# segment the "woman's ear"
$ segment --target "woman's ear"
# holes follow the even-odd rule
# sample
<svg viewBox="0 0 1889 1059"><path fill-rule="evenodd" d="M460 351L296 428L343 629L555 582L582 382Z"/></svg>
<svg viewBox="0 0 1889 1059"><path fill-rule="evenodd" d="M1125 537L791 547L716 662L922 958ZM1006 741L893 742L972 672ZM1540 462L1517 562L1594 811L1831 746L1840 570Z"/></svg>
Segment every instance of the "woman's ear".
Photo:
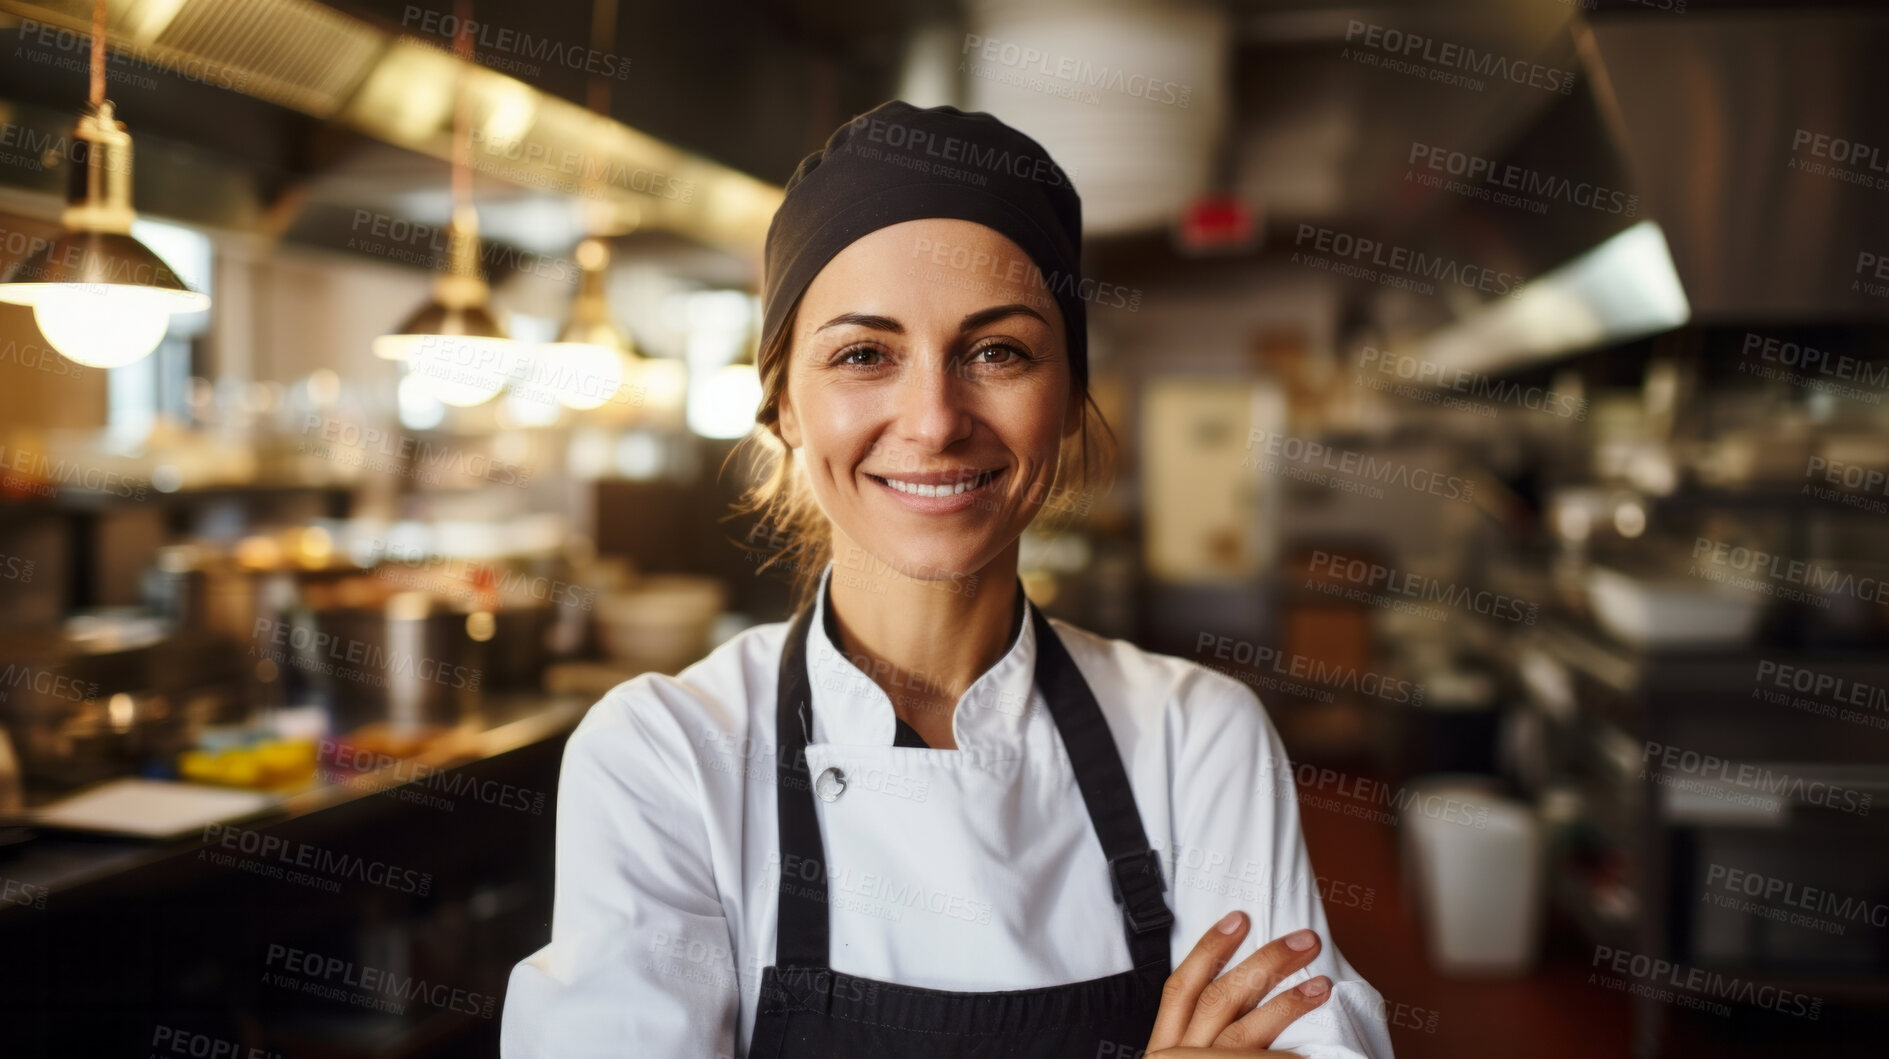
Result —
<svg viewBox="0 0 1889 1059"><path fill-rule="evenodd" d="M1063 438L1073 437L1081 428L1084 409L1084 394L1072 388L1066 404L1062 433Z"/></svg>
<svg viewBox="0 0 1889 1059"><path fill-rule="evenodd" d="M788 448L797 450L802 446L801 435L797 417L792 405L788 389L783 386L778 409L778 435Z"/></svg>

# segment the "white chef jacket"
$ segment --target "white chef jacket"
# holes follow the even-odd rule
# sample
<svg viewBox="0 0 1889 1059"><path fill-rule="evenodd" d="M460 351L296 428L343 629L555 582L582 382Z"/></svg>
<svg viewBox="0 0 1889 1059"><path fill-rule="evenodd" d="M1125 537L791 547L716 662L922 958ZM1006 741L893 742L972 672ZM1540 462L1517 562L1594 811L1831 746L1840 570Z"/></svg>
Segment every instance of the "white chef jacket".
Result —
<svg viewBox="0 0 1889 1059"><path fill-rule="evenodd" d="M748 628L675 677L647 673L613 688L580 722L564 751L558 804L552 942L514 967L503 1009L501 1054L508 1059L646 1055L675 1059L744 1056L753 1030L761 970L774 962L780 861L776 793L776 692L787 621ZM886 693L827 638L823 576L806 639L813 712L808 774L840 767L848 783L833 802L816 800L830 883L830 964L836 972L912 986L978 992L1058 985L1117 974L1132 967L1107 865L1055 724L1034 681L1037 642L1028 612L1007 653L963 694L952 717L957 750L894 746L895 712ZM1291 767L1265 710L1247 685L1183 659L1152 653L1051 620L1105 715L1168 885L1173 965L1229 910L1245 910L1253 923L1234 960L1286 932L1309 927L1324 940L1319 958L1281 983L1280 991L1321 973L1335 983L1327 1003L1285 1029L1273 1045L1315 1059L1392 1056L1383 998L1345 962L1332 938L1300 831Z"/></svg>

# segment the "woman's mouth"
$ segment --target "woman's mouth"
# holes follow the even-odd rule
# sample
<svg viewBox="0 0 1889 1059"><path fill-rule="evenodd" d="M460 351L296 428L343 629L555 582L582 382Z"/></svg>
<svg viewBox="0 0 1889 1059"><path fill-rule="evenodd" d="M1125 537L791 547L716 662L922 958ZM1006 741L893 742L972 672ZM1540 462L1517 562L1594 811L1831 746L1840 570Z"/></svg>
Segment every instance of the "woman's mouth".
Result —
<svg viewBox="0 0 1889 1059"><path fill-rule="evenodd" d="M987 492L990 486L1005 472L1003 468L965 473L960 475L936 474L898 478L869 474L865 474L903 505L911 509L927 513L946 513L968 507Z"/></svg>

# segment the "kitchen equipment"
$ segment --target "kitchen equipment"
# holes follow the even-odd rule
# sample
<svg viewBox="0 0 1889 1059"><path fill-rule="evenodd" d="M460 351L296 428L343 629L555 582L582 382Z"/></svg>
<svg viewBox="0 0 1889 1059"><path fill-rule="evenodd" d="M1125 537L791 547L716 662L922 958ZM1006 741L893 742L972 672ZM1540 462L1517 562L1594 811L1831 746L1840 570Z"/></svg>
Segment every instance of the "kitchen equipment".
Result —
<svg viewBox="0 0 1889 1059"><path fill-rule="evenodd" d="M402 729L434 724L452 727L474 711L485 682L484 645L470 633L485 618L449 607L421 593L405 592L392 595L383 606L370 608L341 606L298 612L271 636L270 649L308 677L320 696L328 702L337 732L381 720Z"/></svg>
<svg viewBox="0 0 1889 1059"><path fill-rule="evenodd" d="M1412 807L1401 818L1409 830L1421 911L1432 964L1446 974L1465 976L1513 976L1525 973L1533 964L1539 944L1544 904L1542 843L1539 822L1526 804L1452 783L1412 783Z"/></svg>
<svg viewBox="0 0 1889 1059"><path fill-rule="evenodd" d="M1588 567L1584 581L1596 621L1610 634L1629 645L1641 648L1732 646L1750 641L1767 598L1755 592L1724 586L1698 578L1675 575L1637 576L1599 565Z"/></svg>
<svg viewBox="0 0 1889 1059"><path fill-rule="evenodd" d="M242 662L222 640L170 632L166 624L134 610L108 610L83 613L70 620L64 632L10 637L0 644L0 713L27 780L57 787L76 786L139 770L155 760L166 762L189 744L191 727L224 719L242 706L234 687Z"/></svg>
<svg viewBox="0 0 1889 1059"><path fill-rule="evenodd" d="M708 649L709 634L726 601L724 585L712 579L683 575L657 575L640 579L628 589L603 596L598 603L597 626L601 643L612 658L628 666L674 674L700 658Z"/></svg>
<svg viewBox="0 0 1889 1059"><path fill-rule="evenodd" d="M487 687L500 689L540 690L542 677L551 652L549 638L558 617L558 608L548 605L503 606L491 614L492 625L485 649Z"/></svg>

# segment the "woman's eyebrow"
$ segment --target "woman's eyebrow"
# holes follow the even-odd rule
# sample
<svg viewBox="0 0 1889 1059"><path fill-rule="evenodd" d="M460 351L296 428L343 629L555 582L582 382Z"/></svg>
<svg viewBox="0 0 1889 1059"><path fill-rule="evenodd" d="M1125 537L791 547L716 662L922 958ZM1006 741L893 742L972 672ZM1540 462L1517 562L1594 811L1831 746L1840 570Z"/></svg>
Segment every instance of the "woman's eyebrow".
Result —
<svg viewBox="0 0 1889 1059"><path fill-rule="evenodd" d="M904 334L904 328L898 321L888 317L864 313L850 312L835 317L816 329L815 333L839 326L853 325L900 334Z"/></svg>
<svg viewBox="0 0 1889 1059"><path fill-rule="evenodd" d="M1048 322L1038 312L1026 305L1019 303L1012 303L984 309L967 314L961 322L961 331L970 331L1007 316L1023 314L1033 317L1048 326Z"/></svg>
<svg viewBox="0 0 1889 1059"><path fill-rule="evenodd" d="M970 331L992 322L1012 315L1023 314L1036 318L1047 326L1048 322L1035 310L1021 303L1012 303L979 310L966 315L961 322L961 331ZM815 333L840 326L853 325L899 334L904 334L904 327L896 320L889 317L865 313L849 312L835 317L820 326Z"/></svg>

